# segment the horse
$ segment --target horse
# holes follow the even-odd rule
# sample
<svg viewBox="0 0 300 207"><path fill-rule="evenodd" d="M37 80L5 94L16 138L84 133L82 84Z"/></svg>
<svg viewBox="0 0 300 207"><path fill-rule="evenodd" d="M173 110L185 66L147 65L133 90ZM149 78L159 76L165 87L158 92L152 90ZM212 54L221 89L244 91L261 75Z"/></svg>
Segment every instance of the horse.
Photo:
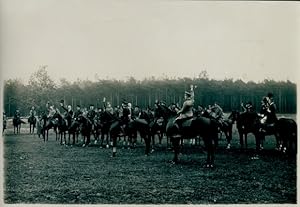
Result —
<svg viewBox="0 0 300 207"><path fill-rule="evenodd" d="M108 112L106 111L105 111L101 113L100 118L100 123L97 124L99 125L101 132L101 139L100 148L104 147L103 146L104 140L106 136L106 147L109 148L110 134L110 128L112 124L116 119L116 117Z"/></svg>
<svg viewBox="0 0 300 207"><path fill-rule="evenodd" d="M31 115L28 119L28 122L30 126L30 134L33 133L34 133L34 128L35 130L37 120L35 116ZM32 132L31 130L32 128Z"/></svg>
<svg viewBox="0 0 300 207"><path fill-rule="evenodd" d="M56 142L58 139L57 132L58 122L57 124L57 119L51 118L49 119L46 114L43 114L41 118L42 120L42 130L41 130L44 142L49 140L48 139L49 130L53 128L54 131L56 135Z"/></svg>
<svg viewBox="0 0 300 207"><path fill-rule="evenodd" d="M112 157L116 157L117 143L117 138L120 134L121 133L125 133L125 136L128 136L129 141L133 146L135 142L133 141L134 137L136 142L136 136L137 132L139 132L141 137L143 138L146 144L145 155L149 155L150 151L150 138L149 133L150 135L150 130L149 123L144 119L138 118L133 120L115 119L112 123L110 127L109 133L113 143L113 152Z"/></svg>
<svg viewBox="0 0 300 207"><path fill-rule="evenodd" d="M22 120L21 119L19 116L15 116L13 119L14 133L15 134L16 134L15 130L16 132L16 128L17 130L17 134L19 134L21 129L21 124L23 123L24 124L26 123Z"/></svg>
<svg viewBox="0 0 300 207"><path fill-rule="evenodd" d="M219 123L218 126L220 127L218 127L220 135L220 139L221 138L223 133L224 133L227 141L227 144L226 149L230 149L231 145L232 135L233 121L231 116L230 116L226 119L218 120L213 116L206 110L204 110L200 116L202 116L208 118L213 119Z"/></svg>
<svg viewBox="0 0 300 207"><path fill-rule="evenodd" d="M287 118L279 118L275 123L275 128L276 134L280 143L280 147L279 150L281 150L281 148L284 153L288 150L288 152L292 153L293 152L297 153L297 124L293 119ZM293 151L293 147L294 145L294 149Z"/></svg>
<svg viewBox="0 0 300 207"><path fill-rule="evenodd" d="M81 133L84 139L82 147L84 147L89 146L90 142L90 138L92 133L93 125L92 121L88 119L85 115L80 115L78 118L78 122L80 123Z"/></svg>
<svg viewBox="0 0 300 207"><path fill-rule="evenodd" d="M73 139L72 145L75 145L75 139L76 141L75 136L77 139L77 143L78 141L79 131L80 125L80 121L79 123L78 118L74 118L71 123L69 128L68 129L69 134L68 138L68 142L70 145L70 140L71 134Z"/></svg>
<svg viewBox="0 0 300 207"><path fill-rule="evenodd" d="M241 113L237 111L232 111L232 112L229 117L232 121L232 122L236 122L236 126L239 134L240 142L240 147L242 151L244 148L244 142L246 148L248 147L247 136L250 132L251 133L255 136L256 145L256 149L258 152L261 148L261 134L259 130L260 123L259 120L259 116L256 112L252 111L245 112Z"/></svg>
<svg viewBox="0 0 300 207"><path fill-rule="evenodd" d="M168 122L166 128L166 134L170 137L174 147L174 157L172 163L178 164L178 160L179 148L180 139L188 139L199 136L202 137L207 150L207 158L204 167L210 168L214 168L214 155L216 146L218 139L218 122L213 119L201 116L199 117L193 117L183 122L181 127L179 128L174 124L175 116L168 119Z"/></svg>
<svg viewBox="0 0 300 207"><path fill-rule="evenodd" d="M166 132L166 128L168 121L169 118L175 116L176 116L177 113L171 110L171 109L164 105L160 105L156 106L158 107L157 111L156 118L155 117L151 123L150 121L150 133L152 141L152 150L154 150L155 142L155 135L158 135L159 139L159 144L161 144L163 136L166 135L167 139L167 149L169 146L169 136L167 136ZM182 144L184 143L182 142L181 142Z"/></svg>
<svg viewBox="0 0 300 207"><path fill-rule="evenodd" d="M53 118L57 120L57 125L58 133L60 137L60 144L63 145L61 144L66 144L66 131L68 131L68 128L67 123L64 117L59 113L55 113L53 116ZM64 136L64 143L62 140ZM70 143L70 138L69 141Z"/></svg>
<svg viewBox="0 0 300 207"><path fill-rule="evenodd" d="M155 144L155 136L157 135L159 139L159 145L163 144L162 143L162 138L164 137L166 126L166 120L162 117L157 119L152 119L149 125L150 129L150 134L152 142L152 149L154 148Z"/></svg>

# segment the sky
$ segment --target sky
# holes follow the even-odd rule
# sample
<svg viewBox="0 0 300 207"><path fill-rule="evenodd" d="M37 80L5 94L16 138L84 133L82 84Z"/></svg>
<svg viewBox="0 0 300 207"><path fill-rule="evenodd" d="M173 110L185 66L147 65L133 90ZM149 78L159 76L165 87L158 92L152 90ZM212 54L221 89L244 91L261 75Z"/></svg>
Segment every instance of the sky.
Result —
<svg viewBox="0 0 300 207"><path fill-rule="evenodd" d="M300 8L298 2L238 2L218 1L214 2L192 1L140 1L56 0L0 0L0 59L1 75L3 79L19 79L26 82L32 73L38 70L40 66L47 65L48 74L57 82L62 78L72 81L79 79L95 80L96 77L102 79L108 78L125 80L131 77L141 80L153 76L157 78L164 77L174 78L189 77L197 77L201 71L206 70L210 78L220 80L231 78L257 82L269 79L297 82L300 63L299 57L300 39Z"/></svg>

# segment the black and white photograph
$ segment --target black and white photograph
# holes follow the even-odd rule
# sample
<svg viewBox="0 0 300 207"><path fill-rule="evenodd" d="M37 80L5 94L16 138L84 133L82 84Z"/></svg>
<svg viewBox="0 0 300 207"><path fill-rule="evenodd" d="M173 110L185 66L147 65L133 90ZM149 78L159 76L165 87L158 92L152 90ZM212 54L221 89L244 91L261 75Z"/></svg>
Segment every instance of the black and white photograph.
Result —
<svg viewBox="0 0 300 207"><path fill-rule="evenodd" d="M79 0L0 0L0 22L1 136L1 206L22 205L26 206L55 204L61 206L68 204L83 205L192 205L239 204L296 206L298 202L297 179L297 89L299 77L300 31L300 6L298 2L260 1L216 1L170 0L141 1L131 0L117 1Z"/></svg>

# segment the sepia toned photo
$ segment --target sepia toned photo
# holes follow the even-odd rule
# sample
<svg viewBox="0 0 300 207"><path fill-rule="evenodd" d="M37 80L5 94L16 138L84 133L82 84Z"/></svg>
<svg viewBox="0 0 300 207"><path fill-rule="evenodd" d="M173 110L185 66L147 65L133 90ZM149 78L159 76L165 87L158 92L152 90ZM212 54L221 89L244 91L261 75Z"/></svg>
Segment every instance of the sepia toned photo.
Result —
<svg viewBox="0 0 300 207"><path fill-rule="evenodd" d="M299 76L299 4L293 2L189 1L159 1L35 0L0 0L0 19L1 119L2 155L1 166L1 206L21 205L69 204L86 205L177 205L252 204L297 205L297 85Z"/></svg>

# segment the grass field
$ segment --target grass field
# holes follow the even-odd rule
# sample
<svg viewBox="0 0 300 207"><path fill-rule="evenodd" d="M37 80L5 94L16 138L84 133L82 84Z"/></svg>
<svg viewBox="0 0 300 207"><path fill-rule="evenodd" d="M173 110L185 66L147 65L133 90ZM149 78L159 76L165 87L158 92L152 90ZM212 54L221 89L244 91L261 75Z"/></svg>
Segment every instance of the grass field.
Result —
<svg viewBox="0 0 300 207"><path fill-rule="evenodd" d="M255 149L254 138L251 134L248 139L249 145L247 151L240 152L238 136L234 129L232 148L228 152L225 148L225 140L220 140L220 145L216 153L216 168L212 170L203 168L202 165L206 157L206 152L202 149L203 142L198 146L192 146L186 142L182 150L179 165L174 165L169 162L173 157L172 151L167 150L165 142L148 157L144 156L144 144L138 139L138 147L134 149L126 149L118 148L117 157L111 158L112 149L101 149L96 145L85 148L79 146L67 147L61 145L55 140L55 136L51 134L48 142L44 143L38 136L28 135L26 126L21 135L13 135L10 127L4 136L4 170L5 174L4 195L4 203L12 203L87 204L91 203L104 204L180 204L237 203L296 203L296 160L285 156L274 150L276 139L272 136L266 137L265 148L258 160L251 159Z"/></svg>

